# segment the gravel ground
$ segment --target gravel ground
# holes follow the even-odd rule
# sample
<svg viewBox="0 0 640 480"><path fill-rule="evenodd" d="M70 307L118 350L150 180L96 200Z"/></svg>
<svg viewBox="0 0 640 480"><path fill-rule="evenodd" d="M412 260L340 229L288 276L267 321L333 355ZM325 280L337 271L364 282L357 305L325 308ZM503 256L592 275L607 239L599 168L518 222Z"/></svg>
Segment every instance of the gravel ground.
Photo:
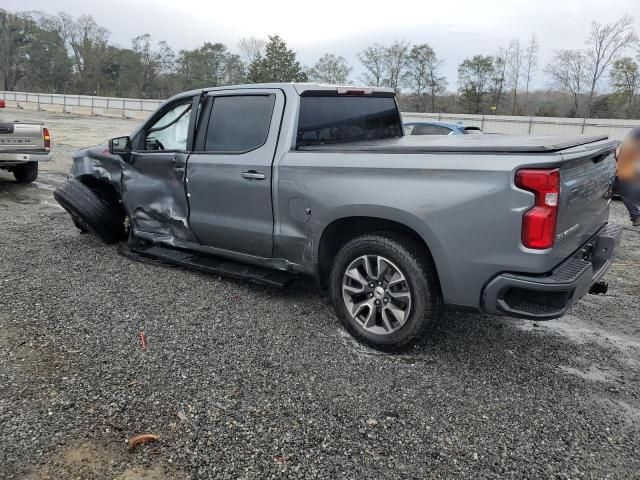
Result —
<svg viewBox="0 0 640 480"><path fill-rule="evenodd" d="M1 172L0 187L0 479L44 479L325 478L640 478L640 328L639 293L640 229L627 229L617 262L609 274L610 294L587 297L562 320L540 323L449 312L427 342L406 355L384 355L356 344L341 328L331 309L317 297L311 284L301 280L282 292L150 262L135 262L119 253L119 246L105 246L89 235L80 235L52 199L51 190L64 176L46 173L37 185L18 186L7 172ZM160 440L129 451L125 439L144 432L159 434ZM626 223L623 207L617 202L613 208L612 221ZM138 338L142 330L149 346L143 352Z"/></svg>

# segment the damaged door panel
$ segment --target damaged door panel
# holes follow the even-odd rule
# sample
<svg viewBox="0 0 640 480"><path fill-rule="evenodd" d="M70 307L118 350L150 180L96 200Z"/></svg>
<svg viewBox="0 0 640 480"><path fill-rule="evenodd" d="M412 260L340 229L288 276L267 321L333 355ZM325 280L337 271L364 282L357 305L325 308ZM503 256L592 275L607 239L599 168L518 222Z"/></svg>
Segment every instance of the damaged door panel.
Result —
<svg viewBox="0 0 640 480"><path fill-rule="evenodd" d="M123 162L122 179L122 200L131 220L131 226L136 233L151 234L156 240L171 244L178 240L196 242L188 223L188 202L185 190L185 174L193 125L192 103L183 101L170 106L159 114L159 118L148 128L140 133L130 157Z"/></svg>
<svg viewBox="0 0 640 480"><path fill-rule="evenodd" d="M132 155L132 162L126 163L123 169L122 182L123 201L130 216L132 226L137 231L149 233L170 239L177 239L189 241L195 241L188 224L188 204L184 189L184 176L187 154L176 152L163 154L137 153Z"/></svg>

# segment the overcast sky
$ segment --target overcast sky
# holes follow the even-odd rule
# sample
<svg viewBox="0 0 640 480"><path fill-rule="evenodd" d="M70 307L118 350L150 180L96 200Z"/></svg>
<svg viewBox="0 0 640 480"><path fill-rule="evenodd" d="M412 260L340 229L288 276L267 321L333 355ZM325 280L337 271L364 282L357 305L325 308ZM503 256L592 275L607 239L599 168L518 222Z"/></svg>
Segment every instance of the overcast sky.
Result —
<svg viewBox="0 0 640 480"><path fill-rule="evenodd" d="M166 40L176 49L197 47L205 41L226 43L233 51L239 38L247 36L263 37L276 33L282 36L297 53L303 65L311 65L325 52L343 55L355 67L353 77L357 77L360 70L355 54L373 42L388 43L396 39L405 39L412 43L429 43L445 61L443 69L449 80L451 89L455 89L457 65L465 58L479 53L490 54L513 38L520 38L524 44L533 33L537 33L541 48L541 67L549 59L554 49L582 47L591 21L611 22L627 12L634 17L640 31L640 0L495 0L419 1L409 0L378 2L357 0L290 1L238 0L117 0L84 2L69 0L2 0L2 7L11 10L38 10L53 14L62 11L78 16L82 14L92 14L99 23L111 31L111 40L123 46L129 46L131 37L148 32L156 40ZM546 87L542 75L538 74L536 87Z"/></svg>

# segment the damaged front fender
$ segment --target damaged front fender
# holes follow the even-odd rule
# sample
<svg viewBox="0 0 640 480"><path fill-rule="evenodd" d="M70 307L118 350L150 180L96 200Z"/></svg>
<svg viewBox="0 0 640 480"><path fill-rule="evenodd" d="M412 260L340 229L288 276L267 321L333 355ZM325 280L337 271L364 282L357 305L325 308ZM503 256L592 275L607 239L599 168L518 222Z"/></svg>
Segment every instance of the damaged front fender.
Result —
<svg viewBox="0 0 640 480"><path fill-rule="evenodd" d="M123 167L123 162L121 158L110 154L106 145L100 145L76 151L73 156L73 164L71 169L70 176L81 181L85 180L89 178L106 182L122 197L122 190L121 183Z"/></svg>

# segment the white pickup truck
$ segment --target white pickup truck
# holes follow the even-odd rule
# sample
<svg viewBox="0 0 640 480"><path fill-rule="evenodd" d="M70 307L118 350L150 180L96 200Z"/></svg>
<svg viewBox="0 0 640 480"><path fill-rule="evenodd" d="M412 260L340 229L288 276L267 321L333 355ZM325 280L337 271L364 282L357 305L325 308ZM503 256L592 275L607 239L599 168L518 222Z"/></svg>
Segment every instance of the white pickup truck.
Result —
<svg viewBox="0 0 640 480"><path fill-rule="evenodd" d="M48 129L41 124L31 124L14 121L9 122L0 117L0 170L6 170L11 171L18 183L30 183L37 179L38 171L38 162L51 161L51 137ZM0 99L0 108L5 108L5 101Z"/></svg>

